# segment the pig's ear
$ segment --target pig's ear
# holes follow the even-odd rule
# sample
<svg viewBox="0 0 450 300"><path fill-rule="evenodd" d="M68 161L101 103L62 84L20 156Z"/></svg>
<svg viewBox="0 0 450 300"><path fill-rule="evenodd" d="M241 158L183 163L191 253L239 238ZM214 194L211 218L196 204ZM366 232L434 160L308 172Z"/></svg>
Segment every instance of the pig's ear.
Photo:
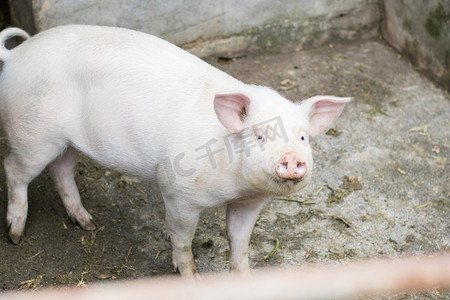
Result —
<svg viewBox="0 0 450 300"><path fill-rule="evenodd" d="M343 110L346 103L352 100L352 98L344 98L329 96L315 96L304 101L301 105L306 111L309 116L310 128L309 133L311 137L315 137L326 129L333 124L333 123L339 116Z"/></svg>
<svg viewBox="0 0 450 300"><path fill-rule="evenodd" d="M216 94L214 100L214 109L217 116L219 120L223 125L228 130L233 133L237 133L243 129L244 120L250 100L247 96L241 93L225 93L223 94Z"/></svg>

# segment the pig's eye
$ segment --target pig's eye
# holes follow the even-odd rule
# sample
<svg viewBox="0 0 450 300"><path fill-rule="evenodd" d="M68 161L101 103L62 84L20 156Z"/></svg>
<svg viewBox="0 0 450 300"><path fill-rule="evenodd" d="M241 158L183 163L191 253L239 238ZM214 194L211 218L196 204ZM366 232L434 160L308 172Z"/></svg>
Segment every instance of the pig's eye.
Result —
<svg viewBox="0 0 450 300"><path fill-rule="evenodd" d="M266 142L265 141L265 137L264 134L260 133L256 133L255 136L258 141L262 143Z"/></svg>
<svg viewBox="0 0 450 300"><path fill-rule="evenodd" d="M302 135L300 138L301 141L306 141L307 142L308 141L308 137L306 135Z"/></svg>

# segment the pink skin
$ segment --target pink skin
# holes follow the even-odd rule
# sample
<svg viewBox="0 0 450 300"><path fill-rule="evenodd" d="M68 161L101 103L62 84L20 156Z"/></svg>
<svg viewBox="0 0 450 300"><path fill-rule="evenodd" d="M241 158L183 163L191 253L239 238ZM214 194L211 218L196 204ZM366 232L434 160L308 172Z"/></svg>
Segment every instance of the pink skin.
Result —
<svg viewBox="0 0 450 300"><path fill-rule="evenodd" d="M305 162L303 161L298 153L292 151L284 154L281 157L277 162L276 167L276 172L279 177L283 179L300 179L307 173L307 168Z"/></svg>
<svg viewBox="0 0 450 300"><path fill-rule="evenodd" d="M10 28L0 32L0 61L5 62L0 79L0 113L11 150L4 163L8 190L7 222L11 241L18 243L24 231L28 207L27 186L44 168L48 166L68 214L85 229L93 230L95 225L90 214L83 206L73 176L78 150L102 165L139 177L157 181L166 205L166 220L171 234L173 263L184 277L197 276L191 246L200 213L206 208L227 204L227 231L231 247L230 269L244 273L249 269L248 244L253 226L264 201L274 196L298 191L308 183L312 167L311 150L307 142L299 142L302 135L314 137L331 125L350 99L330 96L315 96L295 105L271 89L260 86L248 85L216 69L181 49L155 37L126 29L77 25L57 27L31 38L22 29ZM248 137L243 129L271 120L275 116L283 116L283 125L296 141L287 146L276 143L267 144L265 153L246 158L248 152L236 153L236 159L227 163L227 151L215 152L222 165L212 171L208 158L200 161L195 149L209 140L218 142L233 132L244 143ZM165 162L185 153L184 167L195 166L196 176L176 176L176 181L172 182ZM17 35L27 40L16 48L8 49L4 46L7 38ZM289 147L299 152L278 152Z"/></svg>

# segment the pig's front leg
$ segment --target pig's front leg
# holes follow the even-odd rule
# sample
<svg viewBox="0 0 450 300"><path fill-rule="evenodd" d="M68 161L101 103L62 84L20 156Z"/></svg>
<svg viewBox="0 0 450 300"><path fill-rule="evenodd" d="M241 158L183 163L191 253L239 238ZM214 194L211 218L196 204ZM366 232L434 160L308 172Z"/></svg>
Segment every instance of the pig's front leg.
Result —
<svg viewBox="0 0 450 300"><path fill-rule="evenodd" d="M239 201L228 204L227 209L227 234L231 249L230 268L231 271L245 272L249 271L249 263L248 256L249 242L252 231L257 218L264 202L265 198L259 198L255 199L240 199Z"/></svg>
<svg viewBox="0 0 450 300"><path fill-rule="evenodd" d="M200 210L189 205L189 199L175 199L168 197L164 197L166 208L166 220L171 234L172 254L173 265L180 273L184 277L194 277L198 275L194 262L191 246L200 214Z"/></svg>

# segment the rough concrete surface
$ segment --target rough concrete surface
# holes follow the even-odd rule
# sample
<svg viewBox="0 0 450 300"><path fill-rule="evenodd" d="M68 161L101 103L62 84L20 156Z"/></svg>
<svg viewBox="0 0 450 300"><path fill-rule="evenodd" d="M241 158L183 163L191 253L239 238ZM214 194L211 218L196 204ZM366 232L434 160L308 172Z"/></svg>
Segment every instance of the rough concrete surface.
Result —
<svg viewBox="0 0 450 300"><path fill-rule="evenodd" d="M250 261L254 269L270 265L289 265L313 262L339 262L358 258L427 253L450 250L450 192L449 183L450 133L450 97L413 69L407 61L381 42L370 40L357 40L346 44L335 44L295 53L282 48L280 52L230 59L209 58L210 62L245 82L271 86L290 99L299 100L319 93L354 97L332 130L312 141L315 158L315 169L312 183L301 194L272 200L266 204L256 224L251 241ZM0 284L2 289L30 289L55 285L83 285L99 281L162 275L172 273L170 244L165 223L163 202L156 188L148 183L104 169L81 156L76 178L85 205L94 216L99 229L92 232L84 231L70 221L46 171L29 188L29 214L24 238L18 246L9 241L5 222L0 222ZM225 272L228 267L229 250L225 232L225 215L223 207L206 212L201 218L193 244L193 251L199 272ZM450 299L449 292L439 290L413 295L399 295L395 297L414 299ZM4 172L0 171L0 216L5 217L7 201ZM279 240L279 247L273 255L264 259L274 248L274 239ZM0 149L2 158L8 151L3 137Z"/></svg>
<svg viewBox="0 0 450 300"><path fill-rule="evenodd" d="M107 1L89 0L10 0L11 20L14 25L22 28L33 34L59 25L72 24L82 24L116 26L134 29L159 36L175 44L190 44L191 50L199 55L204 56L220 53L232 53L254 49L268 48L294 41L298 44L313 43L317 44L330 37L349 38L359 34L374 36L380 20L378 0L344 0L338 1L318 0L314 1L302 0L249 0L245 1L209 0L182 1L178 0L156 0L152 1L142 0L111 0Z"/></svg>

